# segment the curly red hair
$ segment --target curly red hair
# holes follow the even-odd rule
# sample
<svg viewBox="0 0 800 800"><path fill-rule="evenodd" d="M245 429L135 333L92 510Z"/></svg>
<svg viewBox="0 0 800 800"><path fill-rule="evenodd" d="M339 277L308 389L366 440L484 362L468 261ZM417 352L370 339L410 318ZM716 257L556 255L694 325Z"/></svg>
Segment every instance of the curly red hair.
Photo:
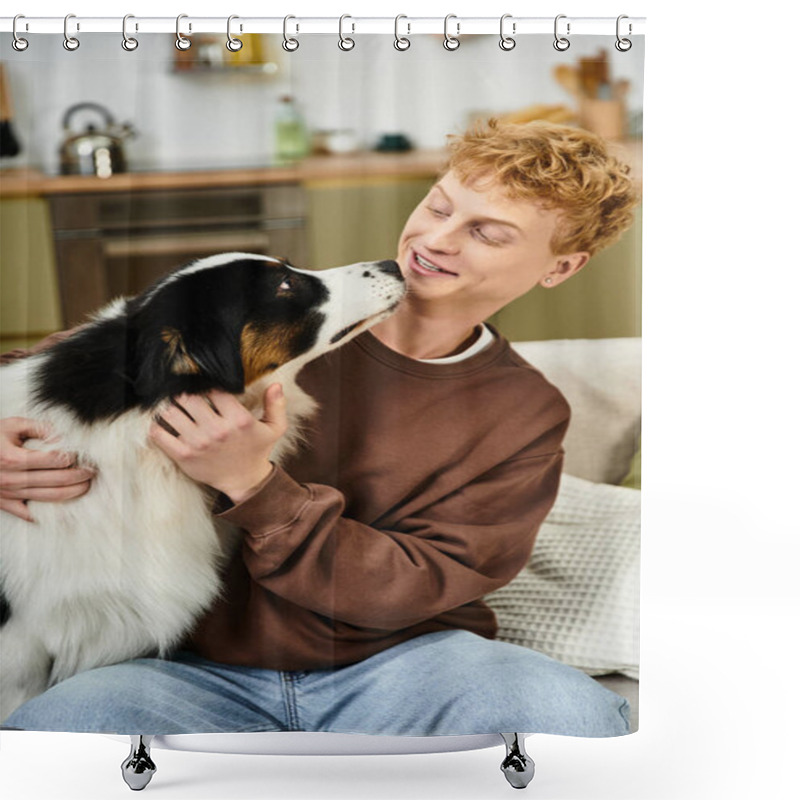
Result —
<svg viewBox="0 0 800 800"><path fill-rule="evenodd" d="M639 202L639 192L630 174L630 168L609 152L606 142L598 136L582 129L541 121L522 124L502 123L494 118L478 123L464 134L449 137L448 147L450 155L444 172L452 171L463 184L477 187L481 184L501 187L508 197L527 199L559 211L561 217L550 245L556 255L587 251L591 256L618 240L634 219L633 210Z"/></svg>

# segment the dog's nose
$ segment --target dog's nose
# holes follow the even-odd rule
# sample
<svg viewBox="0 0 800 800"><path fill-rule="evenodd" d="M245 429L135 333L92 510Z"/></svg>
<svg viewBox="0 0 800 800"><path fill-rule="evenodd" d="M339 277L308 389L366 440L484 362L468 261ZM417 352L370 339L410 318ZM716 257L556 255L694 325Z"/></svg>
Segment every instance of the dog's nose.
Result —
<svg viewBox="0 0 800 800"><path fill-rule="evenodd" d="M379 271L397 278L402 278L402 274L397 262L393 260L384 260L376 263L376 266Z"/></svg>

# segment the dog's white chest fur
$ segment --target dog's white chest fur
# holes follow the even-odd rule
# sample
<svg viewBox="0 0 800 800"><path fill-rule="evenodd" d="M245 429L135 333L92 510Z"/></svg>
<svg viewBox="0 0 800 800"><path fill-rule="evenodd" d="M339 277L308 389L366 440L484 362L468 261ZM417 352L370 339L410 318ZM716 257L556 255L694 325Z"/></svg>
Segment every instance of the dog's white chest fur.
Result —
<svg viewBox="0 0 800 800"><path fill-rule="evenodd" d="M15 708L53 684L83 670L147 654L163 656L176 646L201 613L220 594L220 570L239 542L237 530L212 515L213 494L188 478L166 455L147 441L152 415L133 409L112 422L83 425L65 410L29 406L26 377L39 359L35 358L4 368L4 381L16 391L4 391L2 415L35 417L59 432L59 440L38 447L76 453L80 463L98 468L89 493L67 503L30 503L35 524L4 514L0 578L14 614L0 632L0 670L3 674L0 719L5 719ZM300 417L311 413L314 401L297 388L289 375L276 375L252 385L243 401L260 417L264 388L276 379L282 380L295 423L271 456L275 462L294 442Z"/></svg>

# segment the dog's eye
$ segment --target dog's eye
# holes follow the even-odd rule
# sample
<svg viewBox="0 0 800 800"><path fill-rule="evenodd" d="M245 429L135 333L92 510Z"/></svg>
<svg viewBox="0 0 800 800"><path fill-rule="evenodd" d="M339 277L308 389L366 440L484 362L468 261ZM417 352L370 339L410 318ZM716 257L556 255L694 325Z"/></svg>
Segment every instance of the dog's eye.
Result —
<svg viewBox="0 0 800 800"><path fill-rule="evenodd" d="M277 289L280 292L290 292L295 286L295 281L293 277L287 275Z"/></svg>

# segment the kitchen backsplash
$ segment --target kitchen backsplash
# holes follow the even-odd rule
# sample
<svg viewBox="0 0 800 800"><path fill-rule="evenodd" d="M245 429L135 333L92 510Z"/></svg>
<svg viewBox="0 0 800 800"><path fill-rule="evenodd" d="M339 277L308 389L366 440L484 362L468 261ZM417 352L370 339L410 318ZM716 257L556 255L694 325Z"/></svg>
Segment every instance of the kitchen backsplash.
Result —
<svg viewBox="0 0 800 800"><path fill-rule="evenodd" d="M497 77L497 36L464 37L457 52L445 52L439 36L412 37L415 59L393 48L391 36L356 35L356 48L343 54L338 48L336 34L301 37L304 59L295 61L279 47L280 37L270 37L266 50L279 66L273 76L241 69L215 71L177 72L170 68L175 36L164 34L141 36L136 52L123 51L118 34L86 34L77 52L64 51L60 36L32 37L31 46L23 54L13 51L6 36L0 44L0 54L5 63L13 97L15 130L24 148L20 156L3 159L3 166L36 166L51 174L59 172L58 149L63 139L62 118L68 107L87 100L106 106L118 123L131 122L138 134L125 145L130 170L150 170L263 166L274 162L274 119L281 95L294 96L310 130L352 130L360 146L372 149L384 133L403 133L418 148L441 148L448 133L466 126L473 113L505 113L537 103L574 105L574 99L552 78L555 65L608 51L615 77L632 80L627 107L632 113L641 112L642 86L636 80L642 73L643 45L621 54L613 49L613 37L575 37L567 53L556 52L550 36L520 37L516 48L503 56L509 80ZM43 53L62 62L60 71L36 67ZM524 96L519 93L519 72L530 76ZM483 63L490 54L493 58L493 78L489 80ZM436 73L436 80L425 81L425 72Z"/></svg>

